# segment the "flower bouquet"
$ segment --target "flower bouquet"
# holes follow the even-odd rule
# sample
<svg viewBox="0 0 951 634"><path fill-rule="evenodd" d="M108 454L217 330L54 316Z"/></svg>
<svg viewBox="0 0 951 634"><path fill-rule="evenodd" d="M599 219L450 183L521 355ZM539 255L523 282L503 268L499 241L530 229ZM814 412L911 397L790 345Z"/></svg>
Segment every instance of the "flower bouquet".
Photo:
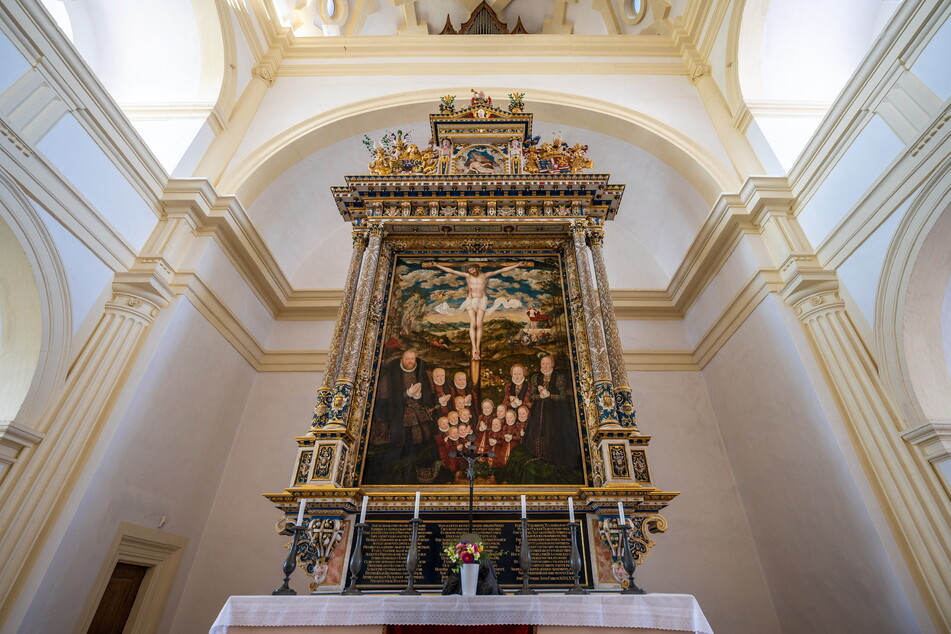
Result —
<svg viewBox="0 0 951 634"><path fill-rule="evenodd" d="M446 547L443 552L449 563L448 574L443 587L442 594L485 595L499 595L503 594L498 585L494 566L482 543L477 541L468 541L464 539L452 547Z"/></svg>
<svg viewBox="0 0 951 634"><path fill-rule="evenodd" d="M459 572L461 564L478 564L484 550L482 543L472 543L465 541L456 544L454 548L448 547L443 551L450 563L450 569L455 572Z"/></svg>

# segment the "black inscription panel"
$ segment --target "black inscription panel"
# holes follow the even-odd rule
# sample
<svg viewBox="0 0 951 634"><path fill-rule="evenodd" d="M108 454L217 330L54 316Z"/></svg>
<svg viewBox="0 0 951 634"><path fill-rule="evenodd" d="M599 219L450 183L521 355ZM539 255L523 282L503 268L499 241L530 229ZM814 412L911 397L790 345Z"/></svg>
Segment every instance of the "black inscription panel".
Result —
<svg viewBox="0 0 951 634"><path fill-rule="evenodd" d="M396 588L406 586L406 559L411 537L411 528L407 520L379 519L368 518L368 529L364 536L364 571L359 586L365 588ZM570 568L571 543L568 525L564 518L553 519L533 518L528 521L528 535L532 564L530 575L532 585L539 587L570 587L573 583ZM441 587L447 574L448 562L442 553L444 548L454 546L468 528L467 520L454 516L442 518L427 517L420 527L418 554L419 561L413 583L420 588ZM521 543L521 521L505 521L489 519L475 519L474 526L495 566L499 582L503 586L513 587L521 585L518 556ZM583 530L579 530L582 564L581 585L589 585L588 549Z"/></svg>

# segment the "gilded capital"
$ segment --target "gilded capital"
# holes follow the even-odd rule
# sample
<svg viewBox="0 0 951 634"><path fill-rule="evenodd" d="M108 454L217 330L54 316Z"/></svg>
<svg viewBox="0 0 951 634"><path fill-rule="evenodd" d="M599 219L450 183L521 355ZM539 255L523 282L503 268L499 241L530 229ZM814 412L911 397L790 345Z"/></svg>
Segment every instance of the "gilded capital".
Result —
<svg viewBox="0 0 951 634"><path fill-rule="evenodd" d="M365 248L367 244L368 240L368 232L360 230L362 231L352 231L352 243L354 247L361 247Z"/></svg>
<svg viewBox="0 0 951 634"><path fill-rule="evenodd" d="M384 228L382 223L375 222L369 225L367 233L370 239L377 238L382 238L385 232Z"/></svg>
<svg viewBox="0 0 951 634"><path fill-rule="evenodd" d="M591 228L588 233L588 242L590 246L595 246L599 247L603 246L604 234L603 229L599 228Z"/></svg>

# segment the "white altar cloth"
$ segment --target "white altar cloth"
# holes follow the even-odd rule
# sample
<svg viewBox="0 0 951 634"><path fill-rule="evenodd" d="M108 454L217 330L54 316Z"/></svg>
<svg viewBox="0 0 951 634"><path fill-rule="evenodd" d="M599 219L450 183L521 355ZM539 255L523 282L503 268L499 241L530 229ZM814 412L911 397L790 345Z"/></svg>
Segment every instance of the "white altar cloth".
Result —
<svg viewBox="0 0 951 634"><path fill-rule="evenodd" d="M371 594L360 596L320 595L312 596L233 596L229 598L211 629L209 634L244 634L262 627L275 634L283 627L294 632L302 632L304 627L340 627L394 625L494 625L523 624L543 626L559 626L559 632L566 632L565 627L592 628L622 628L632 630L693 632L699 634L712 634L712 630L694 597L680 594L655 594L639 595L597 594L583 595L543 594L532 596L480 596L440 595L400 596Z"/></svg>

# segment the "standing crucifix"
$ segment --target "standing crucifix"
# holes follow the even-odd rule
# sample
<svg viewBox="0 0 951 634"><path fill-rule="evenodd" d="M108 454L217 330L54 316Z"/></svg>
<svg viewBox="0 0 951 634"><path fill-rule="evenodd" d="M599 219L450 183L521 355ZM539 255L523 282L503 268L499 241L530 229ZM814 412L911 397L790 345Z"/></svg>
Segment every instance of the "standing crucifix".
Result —
<svg viewBox="0 0 951 634"><path fill-rule="evenodd" d="M475 543L482 541L477 535L473 535L473 515L474 493L475 465L477 459L484 457L491 458L495 457L494 451L483 453L477 452L475 442L476 437L474 433L468 436L469 441L466 446L466 450L461 452L453 451L448 452L451 458L460 457L464 458L467 462L467 470L466 472L469 483L468 535L465 540Z"/></svg>

